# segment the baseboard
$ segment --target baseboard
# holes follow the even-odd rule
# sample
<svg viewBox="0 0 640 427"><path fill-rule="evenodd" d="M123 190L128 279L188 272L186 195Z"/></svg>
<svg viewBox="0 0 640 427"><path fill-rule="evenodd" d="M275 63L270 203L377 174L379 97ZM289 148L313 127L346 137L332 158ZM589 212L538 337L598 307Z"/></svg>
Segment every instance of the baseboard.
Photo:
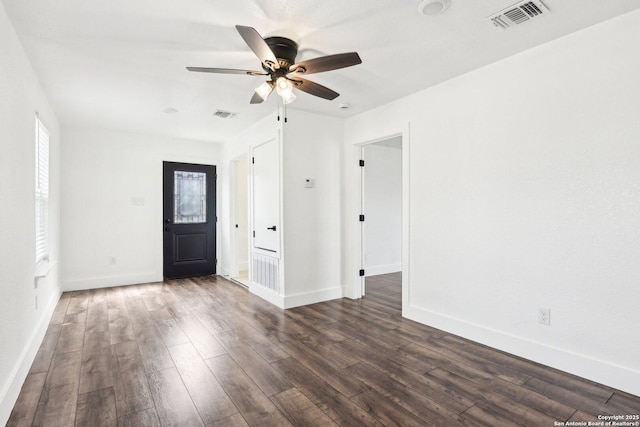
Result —
<svg viewBox="0 0 640 427"><path fill-rule="evenodd" d="M373 276L391 273L398 272L402 271L402 263L396 264L383 265L373 266L365 266L365 277Z"/></svg>
<svg viewBox="0 0 640 427"><path fill-rule="evenodd" d="M230 273L229 268L219 265L217 267L217 275L219 275L225 277L229 277L230 275Z"/></svg>
<svg viewBox="0 0 640 427"><path fill-rule="evenodd" d="M298 294L284 297L284 307L285 309L327 301L343 297L342 288L338 287L330 288L312 292Z"/></svg>
<svg viewBox="0 0 640 427"><path fill-rule="evenodd" d="M462 337L559 370L636 395L640 397L640 371L617 365L566 350L557 348L492 329L487 328L415 306L403 307L403 316L407 318Z"/></svg>
<svg viewBox="0 0 640 427"><path fill-rule="evenodd" d="M21 353L17 363L10 376L6 387L0 393L0 425L5 425L18 398L21 390L41 344L45 336L51 318L62 293L59 291L52 295L48 304L42 312L36 329L31 336L27 344Z"/></svg>
<svg viewBox="0 0 640 427"><path fill-rule="evenodd" d="M249 287L249 291L270 303L280 308L285 308L284 303L284 298L274 291L263 286L255 283L250 283Z"/></svg>
<svg viewBox="0 0 640 427"><path fill-rule="evenodd" d="M154 282L162 281L163 277L154 272L146 272L148 273L143 273L127 275L109 276L83 279L65 280L62 281L62 287L63 291L73 291L102 288Z"/></svg>

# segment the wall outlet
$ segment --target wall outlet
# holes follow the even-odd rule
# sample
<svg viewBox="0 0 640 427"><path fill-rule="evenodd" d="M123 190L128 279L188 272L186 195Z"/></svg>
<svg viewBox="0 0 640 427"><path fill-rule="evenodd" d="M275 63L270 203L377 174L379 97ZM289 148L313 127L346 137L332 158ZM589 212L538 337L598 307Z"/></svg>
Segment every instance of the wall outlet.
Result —
<svg viewBox="0 0 640 427"><path fill-rule="evenodd" d="M116 257L114 256L110 256L109 259L109 264L111 265L115 265L116 263Z"/></svg>
<svg viewBox="0 0 640 427"><path fill-rule="evenodd" d="M539 308L538 313L538 323L546 325L550 325L550 309L548 308Z"/></svg>

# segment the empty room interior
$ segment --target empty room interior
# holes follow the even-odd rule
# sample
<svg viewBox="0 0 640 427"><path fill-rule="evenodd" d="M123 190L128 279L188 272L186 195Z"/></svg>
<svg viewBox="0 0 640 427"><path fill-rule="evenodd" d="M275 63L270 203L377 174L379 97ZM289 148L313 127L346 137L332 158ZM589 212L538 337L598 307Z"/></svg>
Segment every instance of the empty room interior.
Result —
<svg viewBox="0 0 640 427"><path fill-rule="evenodd" d="M0 425L17 426L194 426L378 425L383 426L501 426L640 425L640 3L636 0L583 1L579 0L394 0L356 1L266 0L102 1L0 0L0 384Z"/></svg>

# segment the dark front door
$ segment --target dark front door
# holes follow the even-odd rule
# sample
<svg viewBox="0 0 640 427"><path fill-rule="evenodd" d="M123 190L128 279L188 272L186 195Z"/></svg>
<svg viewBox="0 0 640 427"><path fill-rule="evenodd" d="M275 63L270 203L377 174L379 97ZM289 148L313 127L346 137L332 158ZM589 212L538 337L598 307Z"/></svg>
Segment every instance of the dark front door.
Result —
<svg viewBox="0 0 640 427"><path fill-rule="evenodd" d="M215 274L216 258L216 166L163 162L163 220L164 278L182 278Z"/></svg>

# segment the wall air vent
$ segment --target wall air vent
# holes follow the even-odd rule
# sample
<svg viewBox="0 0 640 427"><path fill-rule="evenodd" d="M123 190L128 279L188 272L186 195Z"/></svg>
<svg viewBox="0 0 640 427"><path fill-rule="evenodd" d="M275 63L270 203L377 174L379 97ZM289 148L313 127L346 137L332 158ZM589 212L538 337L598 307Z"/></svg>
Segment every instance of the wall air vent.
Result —
<svg viewBox="0 0 640 427"><path fill-rule="evenodd" d="M503 29L508 29L517 25L519 25L530 20L549 13L549 9L539 0L524 0L486 18L492 22L494 26Z"/></svg>
<svg viewBox="0 0 640 427"><path fill-rule="evenodd" d="M213 115L220 118L226 119L235 117L238 114L226 111L221 110L217 110Z"/></svg>

